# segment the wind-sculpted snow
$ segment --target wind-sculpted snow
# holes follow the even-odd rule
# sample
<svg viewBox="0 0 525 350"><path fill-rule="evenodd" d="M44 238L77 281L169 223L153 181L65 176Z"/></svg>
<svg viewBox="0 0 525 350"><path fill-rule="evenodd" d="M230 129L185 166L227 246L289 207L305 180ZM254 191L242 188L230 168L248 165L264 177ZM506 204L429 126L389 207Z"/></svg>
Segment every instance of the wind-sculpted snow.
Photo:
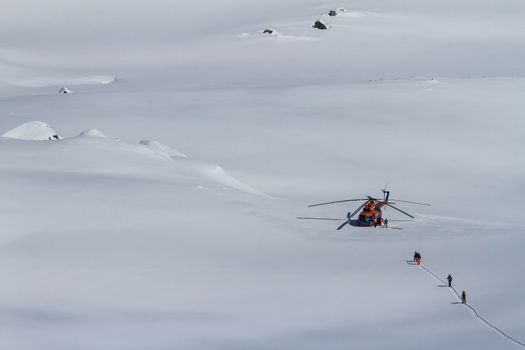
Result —
<svg viewBox="0 0 525 350"><path fill-rule="evenodd" d="M104 133L97 129L91 129L81 132L80 136L88 137L103 138L108 138Z"/></svg>
<svg viewBox="0 0 525 350"><path fill-rule="evenodd" d="M184 158L188 158L185 154L181 153L167 145L161 143L155 140L140 140L139 144L147 147L153 151L167 157L172 157L177 158L181 157Z"/></svg>
<svg viewBox="0 0 525 350"><path fill-rule="evenodd" d="M260 32L254 33L243 33L237 36L243 38L255 39L262 40L274 40L286 42L301 41L306 41L319 40L316 38L311 36L301 35L296 35L286 34L275 31L271 34L261 34Z"/></svg>
<svg viewBox="0 0 525 350"><path fill-rule="evenodd" d="M204 162L196 161L188 159L180 159L176 161L188 170L194 171L198 174L205 177L217 182L227 187L239 190L245 192L257 195L264 195L263 193L249 186L238 180L229 174L221 167L217 165Z"/></svg>
<svg viewBox="0 0 525 350"><path fill-rule="evenodd" d="M26 140L52 140L60 138L57 133L51 126L44 122L38 121L32 121L21 125L4 133L2 137L15 139Z"/></svg>
<svg viewBox="0 0 525 350"><path fill-rule="evenodd" d="M420 250L436 270L447 271L450 265L486 318L519 339L523 339L524 285L521 278L525 247L519 219L523 165L519 154L508 151L522 148L522 79L439 79L441 84L427 84L428 77L415 79L341 85L199 90L180 90L151 86L144 82L124 82L66 96L48 95L8 97L0 105L0 130L8 130L37 114L67 137L95 126L110 138L91 137L98 131L57 141L30 142L0 138L0 212L3 229L0 239L0 272L5 280L0 289L0 322L10 341L27 350L46 339L54 348L71 350L79 341L93 349L129 349L138 344L144 348L211 349L249 348L261 343L275 349L347 349L358 345L364 349L419 349L423 338L427 349L460 346L467 349L511 349L513 345L474 323L470 315L448 304L447 295L423 278L414 277L398 259L409 251ZM404 208L418 219L399 230L345 228L339 231L326 221L297 221L297 215L343 218L356 207L344 204L312 210L307 204L377 193L387 179L396 198L432 203L432 207ZM396 211L385 210L386 217L396 220ZM272 196L252 195L261 191Z"/></svg>
<svg viewBox="0 0 525 350"><path fill-rule="evenodd" d="M181 1L75 1L3 0L0 13L0 134L36 119L54 127L64 139L48 141L49 128L39 126L37 136L18 130L14 139L0 136L0 349L14 350L292 350L371 350L516 349L516 345L479 323L472 312L451 303L450 295L399 259L417 249L435 272L452 273L482 317L519 341L525 339L524 233L522 222L525 170L524 151L525 109L525 1L401 1L379 0L330 3L311 0ZM347 227L337 231L335 221L297 220L297 216L343 218L358 207L349 203L309 208L308 204L380 194L386 181L393 197L433 204L429 207L397 203L417 219L399 230ZM383 213L393 223L403 215L390 208ZM328 25L327 31L311 28L318 18ZM58 94L62 86L75 93Z"/></svg>
<svg viewBox="0 0 525 350"><path fill-rule="evenodd" d="M143 140L139 142L139 144L147 147L156 153L169 158L186 169L193 172L197 175L210 179L230 188L236 189L241 191L258 195L263 195L263 193L254 189L231 176L220 166L204 162L189 159L188 156L166 145L160 143L154 140Z"/></svg>
<svg viewBox="0 0 525 350"><path fill-rule="evenodd" d="M116 81L116 78L111 76L87 76L85 77L41 77L26 79L13 79L8 81L8 82L18 86L35 88L50 87L69 85L73 86L78 85L93 85L99 84L103 85L112 83Z"/></svg>
<svg viewBox="0 0 525 350"><path fill-rule="evenodd" d="M207 187L214 187L218 184L225 188L229 188L257 195L263 194L238 180L229 174L220 166L205 162L190 159L185 155L172 148L157 141L147 140L140 141L139 145L128 144L117 140L109 140L105 134L96 129L91 129L81 133L78 137L64 139L60 148L49 149L36 144L33 151L39 162L53 166L44 165L43 169L50 169L54 172L78 172L85 171L89 173L106 174L125 176L129 175L159 178L166 180L176 179L182 174L196 186L201 186L203 178ZM47 124L43 122L32 122L16 128L4 134L5 138L16 138L24 140L49 140L50 135L56 135L54 130ZM153 162L146 158L151 158L156 159L160 155L162 160ZM16 154L16 145L12 145L14 151Z"/></svg>

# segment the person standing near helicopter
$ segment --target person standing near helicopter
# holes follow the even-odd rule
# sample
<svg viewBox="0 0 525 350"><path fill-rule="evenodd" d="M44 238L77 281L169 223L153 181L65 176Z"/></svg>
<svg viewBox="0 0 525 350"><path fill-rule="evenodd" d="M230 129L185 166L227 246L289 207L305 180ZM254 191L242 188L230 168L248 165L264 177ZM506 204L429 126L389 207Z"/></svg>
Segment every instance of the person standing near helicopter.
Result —
<svg viewBox="0 0 525 350"><path fill-rule="evenodd" d="M381 217L377 218L374 222L374 227L378 227L377 226L381 227L382 225L383 219Z"/></svg>

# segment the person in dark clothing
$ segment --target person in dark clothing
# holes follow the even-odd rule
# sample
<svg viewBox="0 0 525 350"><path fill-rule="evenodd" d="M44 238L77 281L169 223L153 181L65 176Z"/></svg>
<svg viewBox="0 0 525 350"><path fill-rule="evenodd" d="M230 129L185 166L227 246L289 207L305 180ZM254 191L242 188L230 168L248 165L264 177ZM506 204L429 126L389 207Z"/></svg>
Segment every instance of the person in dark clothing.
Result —
<svg viewBox="0 0 525 350"><path fill-rule="evenodd" d="M467 300L466 302L466 293L464 290L461 295L461 300L463 304L466 304Z"/></svg>
<svg viewBox="0 0 525 350"><path fill-rule="evenodd" d="M413 259L414 261L415 262L419 254L416 250L414 253Z"/></svg>
<svg viewBox="0 0 525 350"><path fill-rule="evenodd" d="M417 265L420 265L421 264L421 260L422 258L420 253L417 253L416 262Z"/></svg>
<svg viewBox="0 0 525 350"><path fill-rule="evenodd" d="M452 287L452 276L449 274L447 278L448 283L448 287Z"/></svg>

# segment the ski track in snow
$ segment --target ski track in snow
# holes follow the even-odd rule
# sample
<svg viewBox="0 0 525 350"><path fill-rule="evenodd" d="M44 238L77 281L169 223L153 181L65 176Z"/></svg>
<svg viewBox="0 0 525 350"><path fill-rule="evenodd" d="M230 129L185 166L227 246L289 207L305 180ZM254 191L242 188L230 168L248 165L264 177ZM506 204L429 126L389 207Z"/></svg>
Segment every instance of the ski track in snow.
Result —
<svg viewBox="0 0 525 350"><path fill-rule="evenodd" d="M463 304L470 309L474 314L476 318L477 318L486 325L491 328L510 341L520 346L525 348L525 343L513 337L501 329L499 328L482 316L479 313L476 308L468 303ZM448 286L448 282L442 279L435 273L429 268L422 264L418 266L432 277L435 279ZM461 301L461 297L459 293L453 286L449 288L457 298Z"/></svg>

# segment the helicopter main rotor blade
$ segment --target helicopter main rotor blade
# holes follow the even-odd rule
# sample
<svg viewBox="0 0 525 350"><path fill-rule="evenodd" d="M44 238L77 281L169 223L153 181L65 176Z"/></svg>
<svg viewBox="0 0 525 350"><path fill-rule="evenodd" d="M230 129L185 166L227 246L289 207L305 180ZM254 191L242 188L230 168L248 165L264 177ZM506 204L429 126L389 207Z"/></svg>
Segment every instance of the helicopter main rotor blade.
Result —
<svg viewBox="0 0 525 350"><path fill-rule="evenodd" d="M361 205L349 216L348 215L348 219L350 219L364 207L368 202L368 201L366 202Z"/></svg>
<svg viewBox="0 0 525 350"><path fill-rule="evenodd" d="M346 224L350 224L350 220L345 221L342 225L341 225L336 229L338 230L342 229Z"/></svg>
<svg viewBox="0 0 525 350"><path fill-rule="evenodd" d="M431 206L430 204L418 202L410 201L395 199L389 199L392 201L397 202L401 202L413 204L427 206Z"/></svg>
<svg viewBox="0 0 525 350"><path fill-rule="evenodd" d="M309 205L307 206L310 207L320 206L324 205L333 204L347 202L369 200L367 199L347 199L345 200L341 200L328 202L320 203Z"/></svg>
<svg viewBox="0 0 525 350"><path fill-rule="evenodd" d="M297 217L297 219L312 220L320 220L337 221L343 221L344 219L329 218L311 217Z"/></svg>
<svg viewBox="0 0 525 350"><path fill-rule="evenodd" d="M408 213L390 204L386 203L384 204L386 205L393 208L398 211L414 219L415 219L415 217Z"/></svg>

